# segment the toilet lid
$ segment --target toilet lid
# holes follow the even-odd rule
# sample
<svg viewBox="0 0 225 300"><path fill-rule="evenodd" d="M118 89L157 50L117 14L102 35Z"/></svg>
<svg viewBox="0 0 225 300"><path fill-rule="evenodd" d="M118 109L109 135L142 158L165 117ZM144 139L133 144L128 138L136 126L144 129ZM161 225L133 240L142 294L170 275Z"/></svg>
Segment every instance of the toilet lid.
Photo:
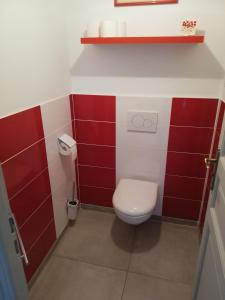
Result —
<svg viewBox="0 0 225 300"><path fill-rule="evenodd" d="M113 202L114 208L123 213L132 216L139 216L144 215L150 212L155 206L157 198L157 194L158 184L146 181L129 179L121 179L119 183L113 196Z"/></svg>

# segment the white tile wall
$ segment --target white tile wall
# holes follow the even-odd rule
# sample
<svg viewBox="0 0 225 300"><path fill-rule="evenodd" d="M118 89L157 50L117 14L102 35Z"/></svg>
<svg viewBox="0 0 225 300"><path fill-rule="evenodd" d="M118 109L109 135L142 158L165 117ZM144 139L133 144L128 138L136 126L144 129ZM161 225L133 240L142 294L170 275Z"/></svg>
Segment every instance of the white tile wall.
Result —
<svg viewBox="0 0 225 300"><path fill-rule="evenodd" d="M117 183L120 178L129 178L149 180L158 183L159 187L159 191L156 208L154 214L158 215L162 214L163 193L164 185L164 180L166 165L166 161L168 140L170 119L172 99L164 98L138 97L117 97L116 104L116 169ZM158 112L158 127L156 133L130 132L127 131L127 112L130 110L135 110L148 111L152 110Z"/></svg>
<svg viewBox="0 0 225 300"><path fill-rule="evenodd" d="M60 98L43 104L41 107L42 118L44 123L44 132L45 136L47 136L51 134L56 130L63 127L67 124L70 123L71 119L70 105L69 96L67 96Z"/></svg>
<svg viewBox="0 0 225 300"><path fill-rule="evenodd" d="M51 188L52 194L54 215L56 228L57 237L59 237L65 228L68 222L66 210L66 204L68 199L72 198L72 193L73 179L76 183L75 176L75 171L74 162L72 163L71 157L63 157L59 154L57 144L57 138L63 134L66 133L73 137L69 97L64 97L54 101L41 105L41 110L44 130L46 146L48 164Z"/></svg>

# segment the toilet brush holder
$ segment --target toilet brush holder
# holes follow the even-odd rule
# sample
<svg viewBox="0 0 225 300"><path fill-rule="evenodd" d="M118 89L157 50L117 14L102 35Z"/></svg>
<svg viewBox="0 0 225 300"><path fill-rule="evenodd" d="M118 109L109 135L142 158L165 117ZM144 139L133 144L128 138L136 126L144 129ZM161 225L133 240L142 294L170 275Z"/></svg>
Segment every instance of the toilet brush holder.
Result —
<svg viewBox="0 0 225 300"><path fill-rule="evenodd" d="M67 211L68 219L72 221L76 220L78 209L78 201L74 200L72 201L68 201L67 204Z"/></svg>

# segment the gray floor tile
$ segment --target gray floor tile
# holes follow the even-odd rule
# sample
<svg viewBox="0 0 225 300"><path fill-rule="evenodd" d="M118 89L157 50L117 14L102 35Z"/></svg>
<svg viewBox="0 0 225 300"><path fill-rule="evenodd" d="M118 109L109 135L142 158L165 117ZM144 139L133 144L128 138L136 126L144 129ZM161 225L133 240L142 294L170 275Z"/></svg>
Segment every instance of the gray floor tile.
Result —
<svg viewBox="0 0 225 300"><path fill-rule="evenodd" d="M129 261L132 248L135 229L135 227L124 223L117 218L116 218L114 214L101 212L90 210L81 209L76 224L72 227L68 228L56 249L54 253L56 255L68 257L95 264L125 270L128 268Z"/></svg>
<svg viewBox="0 0 225 300"><path fill-rule="evenodd" d="M137 227L136 237L135 240L133 253L131 258L130 271L137 273L145 274L189 284L191 284L193 279L195 270L198 250L198 235L197 230L189 227L165 222L163 223L152 221L151 220Z"/></svg>
<svg viewBox="0 0 225 300"><path fill-rule="evenodd" d="M125 272L110 269L103 267L95 266L84 263L63 258L55 257L53 256L49 261L32 288L30 294L30 300L41 300L46 299L53 300L120 300L121 298L126 275Z"/></svg>
<svg viewBox="0 0 225 300"><path fill-rule="evenodd" d="M152 277L148 277L144 275L135 274L129 273L127 279L123 295L123 300L191 300L191 287L188 285L172 282L165 280Z"/></svg>

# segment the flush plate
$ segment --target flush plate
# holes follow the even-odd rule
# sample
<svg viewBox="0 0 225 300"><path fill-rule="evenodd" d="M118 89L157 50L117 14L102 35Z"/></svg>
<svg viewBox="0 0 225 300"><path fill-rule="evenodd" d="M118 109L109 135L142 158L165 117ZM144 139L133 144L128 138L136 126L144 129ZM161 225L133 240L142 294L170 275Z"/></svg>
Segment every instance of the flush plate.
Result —
<svg viewBox="0 0 225 300"><path fill-rule="evenodd" d="M158 112L152 111L137 111L131 110L133 111L128 111L128 119L127 129L128 131L143 132L157 133L158 116Z"/></svg>

